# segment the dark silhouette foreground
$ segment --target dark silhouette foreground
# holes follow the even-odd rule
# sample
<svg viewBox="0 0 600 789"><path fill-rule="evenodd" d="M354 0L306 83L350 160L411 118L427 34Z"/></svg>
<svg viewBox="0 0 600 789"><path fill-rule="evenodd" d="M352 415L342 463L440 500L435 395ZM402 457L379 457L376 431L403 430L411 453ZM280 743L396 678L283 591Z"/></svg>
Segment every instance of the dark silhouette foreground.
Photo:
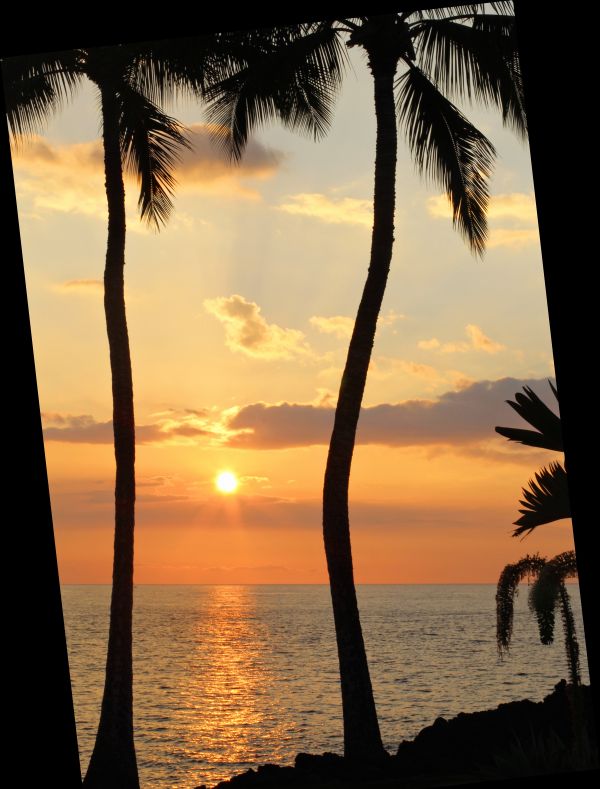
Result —
<svg viewBox="0 0 600 789"><path fill-rule="evenodd" d="M433 724L423 729L414 740L401 742L396 755L388 757L385 762L370 766L350 761L330 752L322 755L297 754L294 767L284 767L268 764L219 783L212 789L227 789L231 787L307 787L313 789L336 789L340 787L381 787L402 786L408 789L490 779L504 777L498 772L507 760L515 761L514 748L540 755L540 743L548 742L554 760L562 745L568 750L573 741L568 695L570 688L563 679L541 703L526 700L501 704L494 710L460 714L452 719L437 718ZM590 686L581 686L586 722L592 728L594 720ZM572 770L567 759L563 765L557 758L555 772ZM590 728L590 742L596 742L596 733ZM554 762L547 764L547 772L553 772ZM532 772L536 771L532 756ZM204 784L197 789L207 789Z"/></svg>

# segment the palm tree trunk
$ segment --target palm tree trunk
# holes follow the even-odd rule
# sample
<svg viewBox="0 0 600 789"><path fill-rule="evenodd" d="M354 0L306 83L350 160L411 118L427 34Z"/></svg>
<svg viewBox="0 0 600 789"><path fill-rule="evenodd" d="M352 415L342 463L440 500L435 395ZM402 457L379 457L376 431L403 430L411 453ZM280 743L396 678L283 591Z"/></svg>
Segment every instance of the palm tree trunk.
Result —
<svg viewBox="0 0 600 789"><path fill-rule="evenodd" d="M105 293L104 300L112 376L114 441L116 465L114 563L106 675L100 721L94 749L84 783L85 789L140 789L133 735L132 648L133 564L135 485L135 438L132 375L124 296L125 237L125 197L119 140L118 107L114 94L109 88L101 86L106 194L108 202L108 238L104 281Z"/></svg>
<svg viewBox="0 0 600 789"><path fill-rule="evenodd" d="M349 480L357 426L372 348L391 261L394 225L397 136L393 83L398 57L382 57L369 52L369 64L374 80L375 106L377 125L374 201L374 220L369 271L358 312L340 388L324 481L323 531L331 591L340 669L344 727L344 751L347 758L363 760L381 759L385 754L380 733L360 621L354 582L349 525L348 500Z"/></svg>

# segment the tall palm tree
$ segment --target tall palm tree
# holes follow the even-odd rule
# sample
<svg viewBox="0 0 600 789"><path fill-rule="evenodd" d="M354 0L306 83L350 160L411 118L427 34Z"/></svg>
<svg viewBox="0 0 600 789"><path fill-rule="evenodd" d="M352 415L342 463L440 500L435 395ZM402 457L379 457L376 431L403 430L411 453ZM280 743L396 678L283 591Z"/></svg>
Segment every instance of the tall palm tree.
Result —
<svg viewBox="0 0 600 789"><path fill-rule="evenodd" d="M173 51L169 43L108 47L7 59L3 64L8 118L12 139L16 143L40 129L47 117L87 78L96 86L101 114L105 180L108 210L108 235L104 277L104 302L112 380L114 445L116 465L114 563L105 684L98 733L84 785L90 789L139 789L133 730L132 653L133 571L135 492L135 433L132 374L124 295L125 237L126 231L124 169L136 175L140 184L139 207L142 219L157 229L167 220L172 209L173 169L182 147L189 147L182 125L162 111L156 102L168 94L185 88L202 92L204 75L197 65L199 50L195 44L193 69L185 45Z"/></svg>
<svg viewBox="0 0 600 789"><path fill-rule="evenodd" d="M108 239L104 280L106 318L110 352L113 398L113 418L116 464L114 566L106 676L99 729L84 785L90 789L139 789L133 734L132 688L132 629L135 475L135 437L131 364L124 302L125 218L123 167L137 175L140 182L139 206L142 218L157 229L168 220L172 208L173 170L180 148L188 146L183 127L158 106L182 92L203 98L209 85L237 72L247 63L248 55L272 40L263 32L236 34L223 33L170 41L95 49L9 59L3 63L9 126L15 143L40 129L47 117L69 98L82 80L88 77L98 89L102 120L108 217ZM336 81L337 60L333 59L330 85L313 84L317 64L299 54L302 61L295 70L294 78L302 98L294 109L294 124L320 133L327 123L327 103ZM286 115L290 113L287 96L278 97ZM322 36L317 36L320 46L328 48ZM292 42L286 32L280 42ZM241 155L245 141L238 144Z"/></svg>
<svg viewBox="0 0 600 789"><path fill-rule="evenodd" d="M571 510L566 469L559 463L554 461L534 474L536 478L529 481L529 490L523 488L523 499L519 502L523 507L519 510L521 517L512 524L518 527L513 532L513 536L526 536L540 525L571 516ZM506 401L516 412L532 426L534 430L518 428L496 427L495 431L512 441L528 446L564 452L560 417L551 410L533 391L530 387L523 386L524 393L516 392L514 401ZM553 393L558 402L558 393L553 384L549 381Z"/></svg>
<svg viewBox="0 0 600 789"><path fill-rule="evenodd" d="M224 131L221 137L233 156L239 158L241 148L254 128L277 117L292 127L321 134L327 126L344 59L340 57L340 41L363 48L373 80L377 127L375 148L374 221L368 274L359 306L339 392L325 474L323 498L323 534L329 574L340 669L344 725L344 751L348 758L378 760L385 756L377 718L355 591L349 527L348 489L356 432L377 323L390 267L394 237L395 183L398 120L402 127L419 171L443 186L452 204L453 220L474 253L482 256L486 235L487 184L495 151L489 140L475 128L450 100L455 97L498 107L505 123L524 136L526 125L511 3L491 3L493 14L485 13L484 4L463 5L445 10L420 11L408 3L397 13L299 25L273 31L270 42L247 54L247 63L239 72L212 88L211 116ZM309 62L314 88L323 84L325 101L312 118L304 112L306 93L298 89L297 72Z"/></svg>
<svg viewBox="0 0 600 789"><path fill-rule="evenodd" d="M578 645L573 614L568 593L564 582L566 578L577 576L577 568L574 551L567 551L549 560L536 555L525 557L514 564L507 565L502 572L498 584L496 597L497 617L497 644L500 657L508 652L513 630L514 600L518 585L526 577L536 577L535 583L531 587L529 595L529 606L536 616L538 624L541 644L549 644L553 643L555 608L559 605L563 622L565 641L565 649L570 681L575 687L581 683Z"/></svg>

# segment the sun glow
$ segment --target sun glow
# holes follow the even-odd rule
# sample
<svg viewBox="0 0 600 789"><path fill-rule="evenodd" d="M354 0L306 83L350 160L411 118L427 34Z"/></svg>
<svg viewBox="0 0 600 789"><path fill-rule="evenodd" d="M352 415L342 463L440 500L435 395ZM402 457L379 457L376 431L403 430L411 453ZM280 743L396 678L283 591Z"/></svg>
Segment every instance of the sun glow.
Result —
<svg viewBox="0 0 600 789"><path fill-rule="evenodd" d="M222 471L217 476L215 480L215 484L218 491L222 493L229 494L234 493L238 487L239 481L235 474L230 471Z"/></svg>

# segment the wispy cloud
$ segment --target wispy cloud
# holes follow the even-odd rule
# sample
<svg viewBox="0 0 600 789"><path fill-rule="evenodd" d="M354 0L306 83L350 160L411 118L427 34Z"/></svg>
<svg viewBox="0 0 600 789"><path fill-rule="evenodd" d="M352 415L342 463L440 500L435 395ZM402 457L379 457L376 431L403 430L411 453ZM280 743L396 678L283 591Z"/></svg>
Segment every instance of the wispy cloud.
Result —
<svg viewBox="0 0 600 789"><path fill-rule="evenodd" d="M348 316L314 316L309 319L309 322L322 333L332 334L341 339L350 338L354 329L355 319ZM406 319L405 315L398 313L391 308L388 312L379 316L377 324L379 329L383 327L389 327L395 324L399 320Z"/></svg>
<svg viewBox="0 0 600 789"><path fill-rule="evenodd" d="M307 358L315 356L305 339L304 333L300 330L281 327L273 323L268 323L261 313L261 308L254 302L247 301L243 296L235 294L229 297L220 297L213 299L208 299L203 302L206 311L216 317L225 328L225 343L230 350L255 358L267 360Z"/></svg>
<svg viewBox="0 0 600 789"><path fill-rule="evenodd" d="M353 330L355 321L351 317L338 315L329 317L321 316L314 316L309 319L310 324L317 328L321 333L332 334L338 338L349 338Z"/></svg>
<svg viewBox="0 0 600 789"><path fill-rule="evenodd" d="M292 214L311 217L327 223L344 224L355 224L367 227L373 227L372 201L347 197L332 199L323 194L317 193L301 193L288 197L289 201L278 206L279 210Z"/></svg>
<svg viewBox="0 0 600 789"><path fill-rule="evenodd" d="M67 281L54 285L54 290L66 293L76 293L99 294L103 294L103 283L101 280L93 279L78 279Z"/></svg>
<svg viewBox="0 0 600 789"><path fill-rule="evenodd" d="M417 343L418 347L424 350L435 350L441 353L465 353L471 351L481 351L490 354L495 354L506 349L506 346L493 340L484 334L481 328L474 324L468 324L465 328L465 332L469 338L469 342L463 341L441 343L439 339L434 337L428 340L422 340Z"/></svg>

